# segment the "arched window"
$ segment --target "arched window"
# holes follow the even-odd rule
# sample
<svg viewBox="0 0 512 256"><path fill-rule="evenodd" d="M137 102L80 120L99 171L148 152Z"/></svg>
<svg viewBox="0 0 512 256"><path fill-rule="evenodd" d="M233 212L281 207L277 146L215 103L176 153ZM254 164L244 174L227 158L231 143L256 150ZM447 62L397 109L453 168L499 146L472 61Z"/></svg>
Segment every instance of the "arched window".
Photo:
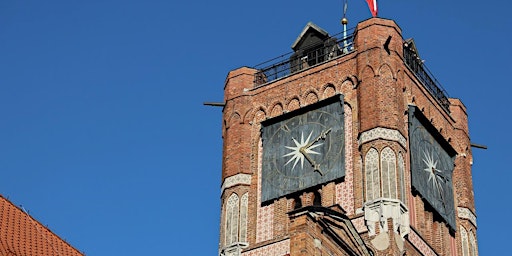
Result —
<svg viewBox="0 0 512 256"><path fill-rule="evenodd" d="M471 254L469 255L474 256L478 256L478 251L475 237L472 231L469 231L469 238Z"/></svg>
<svg viewBox="0 0 512 256"><path fill-rule="evenodd" d="M226 213L225 236L225 244L228 245L237 242L238 238L239 210L239 197L234 192L228 199L226 205Z"/></svg>
<svg viewBox="0 0 512 256"><path fill-rule="evenodd" d="M248 193L243 194L242 197L239 198L237 194L233 193L228 199L226 203L225 209L225 246L228 246L234 243L239 242L247 242L247 230L248 208Z"/></svg>
<svg viewBox="0 0 512 256"><path fill-rule="evenodd" d="M367 152L365 159L365 167L366 189L366 195L367 201L370 201L380 197L380 177L379 168L378 153L376 149L372 148Z"/></svg>
<svg viewBox="0 0 512 256"><path fill-rule="evenodd" d="M400 187L399 192L400 190L400 199L405 205L407 201L406 199L405 182L405 162L402 154L400 152L398 155L398 168Z"/></svg>
<svg viewBox="0 0 512 256"><path fill-rule="evenodd" d="M469 248L468 235L466 229L462 226L460 226L460 230L462 243L462 255L465 256L470 256L469 252Z"/></svg>
<svg viewBox="0 0 512 256"><path fill-rule="evenodd" d="M396 199L397 197L396 178L397 180L396 173L396 158L395 154L391 148L387 147L382 150L381 155L382 180L382 197Z"/></svg>
<svg viewBox="0 0 512 256"><path fill-rule="evenodd" d="M241 197L240 204L240 237L239 241L242 242L247 242L247 226L248 206L248 193L246 193Z"/></svg>

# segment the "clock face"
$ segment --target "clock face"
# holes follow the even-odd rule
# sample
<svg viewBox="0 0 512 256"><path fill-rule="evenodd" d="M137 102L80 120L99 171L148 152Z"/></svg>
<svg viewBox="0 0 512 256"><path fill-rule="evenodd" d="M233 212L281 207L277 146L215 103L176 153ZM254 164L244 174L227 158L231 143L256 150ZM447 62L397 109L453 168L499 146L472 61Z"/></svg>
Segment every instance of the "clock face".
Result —
<svg viewBox="0 0 512 256"><path fill-rule="evenodd" d="M434 209L446 222L455 231L455 209L454 205L452 175L454 167L454 162L455 150L450 146L427 120L416 107L410 107L409 112L409 128L411 161L411 167L412 185L418 192Z"/></svg>
<svg viewBox="0 0 512 256"><path fill-rule="evenodd" d="M344 176L344 136L343 103L342 96L339 95L306 107L263 122L262 127L263 156L262 161L262 202L270 200L317 185L325 183Z"/></svg>

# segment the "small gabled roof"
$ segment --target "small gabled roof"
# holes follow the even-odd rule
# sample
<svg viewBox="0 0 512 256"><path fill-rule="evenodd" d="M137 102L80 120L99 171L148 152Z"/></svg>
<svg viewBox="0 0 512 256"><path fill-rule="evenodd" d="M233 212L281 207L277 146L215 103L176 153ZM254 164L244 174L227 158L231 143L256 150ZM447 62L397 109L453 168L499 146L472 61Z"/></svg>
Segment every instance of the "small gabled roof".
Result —
<svg viewBox="0 0 512 256"><path fill-rule="evenodd" d="M304 38L310 33L317 33L322 39L326 39L330 37L328 33L324 30L312 22L308 22L306 26L305 26L300 34L292 45L291 48L295 51L301 44Z"/></svg>

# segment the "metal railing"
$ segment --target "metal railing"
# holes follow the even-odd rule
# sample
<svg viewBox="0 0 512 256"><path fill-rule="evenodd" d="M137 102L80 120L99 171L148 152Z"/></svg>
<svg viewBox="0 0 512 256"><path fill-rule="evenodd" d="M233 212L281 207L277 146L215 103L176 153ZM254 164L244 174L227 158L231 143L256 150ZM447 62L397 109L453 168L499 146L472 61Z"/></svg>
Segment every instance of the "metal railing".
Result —
<svg viewBox="0 0 512 256"><path fill-rule="evenodd" d="M330 60L336 57L350 53L354 50L353 43L353 29L351 29L350 33L341 33L333 36L325 41L323 44L315 45L305 49L302 49L296 52L291 52L257 65L254 68L258 70L254 79L254 85L259 86L301 71L316 65Z"/></svg>
<svg viewBox="0 0 512 256"><path fill-rule="evenodd" d="M450 103L446 92L432 74L428 68L424 65L422 61L415 52L408 47L404 46L404 60L406 64L415 74L418 79L422 82L425 87L447 112L450 113L449 107Z"/></svg>

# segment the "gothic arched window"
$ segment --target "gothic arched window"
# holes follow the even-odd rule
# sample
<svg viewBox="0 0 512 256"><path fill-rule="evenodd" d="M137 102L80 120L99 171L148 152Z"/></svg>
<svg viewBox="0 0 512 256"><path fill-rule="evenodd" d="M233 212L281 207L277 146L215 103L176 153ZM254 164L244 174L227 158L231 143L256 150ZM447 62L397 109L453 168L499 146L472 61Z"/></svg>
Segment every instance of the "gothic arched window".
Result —
<svg viewBox="0 0 512 256"><path fill-rule="evenodd" d="M242 242L247 242L247 226L248 206L248 193L246 193L241 197L240 204L240 237L239 241Z"/></svg>
<svg viewBox="0 0 512 256"><path fill-rule="evenodd" d="M395 199L397 198L396 175L396 157L394 152L391 148L387 147L382 150L381 155L382 180L382 197Z"/></svg>
<svg viewBox="0 0 512 256"><path fill-rule="evenodd" d="M379 156L377 150L372 147L367 153L365 159L365 168L366 190L366 195L367 201L370 201L380 197L380 184L379 161Z"/></svg>
<svg viewBox="0 0 512 256"><path fill-rule="evenodd" d="M478 256L478 251L475 237L473 233L473 232L470 231L469 234L469 240L470 246L471 256Z"/></svg>
<svg viewBox="0 0 512 256"><path fill-rule="evenodd" d="M229 245L238 241L238 236L239 212L239 197L234 192L228 199L226 205L226 216L225 233L225 237L226 245Z"/></svg>
<svg viewBox="0 0 512 256"><path fill-rule="evenodd" d="M400 186L400 200L406 204L407 200L406 201L405 182L405 162L402 154L400 152L398 155L398 171Z"/></svg>
<svg viewBox="0 0 512 256"><path fill-rule="evenodd" d="M460 226L461 239L462 245L462 255L465 256L470 256L469 251L469 246L468 235L466 229L462 226Z"/></svg>
<svg viewBox="0 0 512 256"><path fill-rule="evenodd" d="M225 210L225 246L228 246L234 243L239 242L247 242L247 230L248 208L248 193L243 194L239 199L238 194L234 193L228 198L226 203Z"/></svg>

